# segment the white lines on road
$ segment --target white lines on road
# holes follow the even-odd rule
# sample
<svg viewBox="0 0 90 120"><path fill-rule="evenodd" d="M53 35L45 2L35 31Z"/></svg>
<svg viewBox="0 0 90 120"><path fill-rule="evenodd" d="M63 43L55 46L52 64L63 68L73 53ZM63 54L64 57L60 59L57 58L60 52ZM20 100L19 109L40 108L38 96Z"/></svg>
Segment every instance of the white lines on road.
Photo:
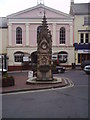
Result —
<svg viewBox="0 0 90 120"><path fill-rule="evenodd" d="M73 87L74 85L74 84L71 80L67 78L67 80L69 83L69 85L64 87L52 88L48 89L36 90L24 91L18 92L6 93L2 94L3 96L8 95L15 95L28 93L41 92L45 92L50 91L54 90L52 91L57 90L64 89Z"/></svg>

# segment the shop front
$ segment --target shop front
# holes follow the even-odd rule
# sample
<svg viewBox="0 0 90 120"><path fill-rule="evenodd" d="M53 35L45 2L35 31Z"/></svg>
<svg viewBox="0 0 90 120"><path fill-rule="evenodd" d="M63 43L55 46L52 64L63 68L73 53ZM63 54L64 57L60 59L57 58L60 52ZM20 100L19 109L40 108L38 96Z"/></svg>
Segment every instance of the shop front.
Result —
<svg viewBox="0 0 90 120"><path fill-rule="evenodd" d="M84 61L86 60L90 60L90 44L75 44L75 55L76 53L75 57L76 55L75 61L76 59L76 64L79 65Z"/></svg>

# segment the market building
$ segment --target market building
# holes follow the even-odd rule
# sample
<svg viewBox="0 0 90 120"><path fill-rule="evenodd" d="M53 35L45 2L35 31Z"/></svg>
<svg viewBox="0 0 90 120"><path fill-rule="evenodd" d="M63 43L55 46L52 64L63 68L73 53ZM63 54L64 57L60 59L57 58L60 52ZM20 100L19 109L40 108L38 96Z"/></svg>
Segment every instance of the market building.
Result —
<svg viewBox="0 0 90 120"><path fill-rule="evenodd" d="M59 58L60 64L66 66L70 66L75 62L74 55L74 50L73 43L74 45L73 34L74 34L73 27L73 17L70 15L56 10L46 6L45 5L40 3L36 6L19 12L12 14L6 17L7 19L7 24L8 28L7 31L8 37L7 51L7 55L9 58L9 62L8 64L9 70L13 70L20 69L22 68L22 64L23 60L26 61L30 61L30 59L34 62L36 61L35 56L37 49L37 35L39 28L41 25L43 16L45 11L46 16L48 25L52 35L52 50L53 54L56 53L60 54L59 55Z"/></svg>

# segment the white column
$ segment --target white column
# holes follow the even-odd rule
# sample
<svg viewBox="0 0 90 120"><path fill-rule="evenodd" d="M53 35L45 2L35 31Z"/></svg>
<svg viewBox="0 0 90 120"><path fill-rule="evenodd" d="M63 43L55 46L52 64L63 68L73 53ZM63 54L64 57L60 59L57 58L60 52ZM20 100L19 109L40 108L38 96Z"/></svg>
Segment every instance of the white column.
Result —
<svg viewBox="0 0 90 120"><path fill-rule="evenodd" d="M85 38L86 39L85 33L82 34L84 34L84 38L83 42L85 43L86 42Z"/></svg>
<svg viewBox="0 0 90 120"><path fill-rule="evenodd" d="M73 46L73 27L71 23L70 26L70 46Z"/></svg>
<svg viewBox="0 0 90 120"><path fill-rule="evenodd" d="M8 37L9 41L9 46L12 46L12 24L8 24L8 33L9 37L8 35L9 39Z"/></svg>
<svg viewBox="0 0 90 120"><path fill-rule="evenodd" d="M53 27L52 40L52 45L55 46L56 44L56 23L53 23Z"/></svg>
<svg viewBox="0 0 90 120"><path fill-rule="evenodd" d="M29 25L30 24L26 23L26 46L29 46Z"/></svg>
<svg viewBox="0 0 90 120"><path fill-rule="evenodd" d="M80 33L78 33L78 37L79 35L78 40L78 42L77 40L78 44L81 42L80 37Z"/></svg>

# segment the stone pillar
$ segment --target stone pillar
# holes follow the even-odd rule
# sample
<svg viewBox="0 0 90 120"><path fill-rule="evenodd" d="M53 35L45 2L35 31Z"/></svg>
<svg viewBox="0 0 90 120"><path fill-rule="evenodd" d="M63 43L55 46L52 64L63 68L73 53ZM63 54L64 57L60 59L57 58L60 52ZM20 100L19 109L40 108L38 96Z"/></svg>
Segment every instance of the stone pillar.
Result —
<svg viewBox="0 0 90 120"><path fill-rule="evenodd" d="M75 62L77 66L78 63L78 52L75 52Z"/></svg>
<svg viewBox="0 0 90 120"><path fill-rule="evenodd" d="M26 46L29 46L29 25L30 24L26 23Z"/></svg>
<svg viewBox="0 0 90 120"><path fill-rule="evenodd" d="M70 24L70 46L73 46L73 26L74 25Z"/></svg>
<svg viewBox="0 0 90 120"><path fill-rule="evenodd" d="M81 41L80 38L80 33L78 33L78 43L77 41L78 45Z"/></svg>
<svg viewBox="0 0 90 120"><path fill-rule="evenodd" d="M85 33L82 34L84 34L84 38L83 42L86 43L85 39L86 39Z"/></svg>
<svg viewBox="0 0 90 120"><path fill-rule="evenodd" d="M8 33L9 37L8 35L9 42L9 46L12 46L12 24L8 24Z"/></svg>
<svg viewBox="0 0 90 120"><path fill-rule="evenodd" d="M3 49L2 44L2 39L3 41L2 33L3 35L2 30L0 30L0 54L2 54L2 47Z"/></svg>
<svg viewBox="0 0 90 120"><path fill-rule="evenodd" d="M56 44L56 23L53 23L53 27L52 40L52 45L55 46Z"/></svg>

